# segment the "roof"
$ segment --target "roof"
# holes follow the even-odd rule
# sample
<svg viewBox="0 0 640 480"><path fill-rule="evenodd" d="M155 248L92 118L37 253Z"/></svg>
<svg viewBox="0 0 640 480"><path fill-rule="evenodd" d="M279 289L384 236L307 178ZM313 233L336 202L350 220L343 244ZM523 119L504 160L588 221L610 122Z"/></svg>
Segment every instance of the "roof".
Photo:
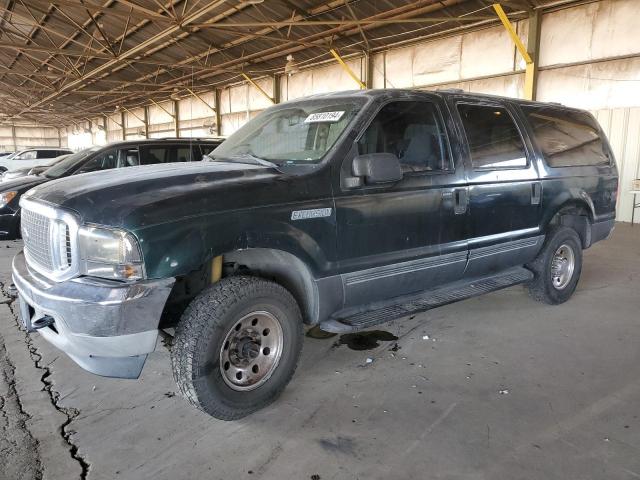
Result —
<svg viewBox="0 0 640 480"><path fill-rule="evenodd" d="M145 0L55 0L0 0L0 120L10 123L19 120L62 124L113 113L116 106L131 108L157 102L210 92L215 88L245 81L245 74L255 79L283 73L287 55L294 55L296 64L300 69L328 61L335 62L329 50L334 48L344 57L382 51L391 46L499 24L490 2L475 0L240 0L233 1ZM559 4L559 0L510 0L502 2L511 21L528 17L528 10ZM560 0L564 5L578 0Z"/></svg>

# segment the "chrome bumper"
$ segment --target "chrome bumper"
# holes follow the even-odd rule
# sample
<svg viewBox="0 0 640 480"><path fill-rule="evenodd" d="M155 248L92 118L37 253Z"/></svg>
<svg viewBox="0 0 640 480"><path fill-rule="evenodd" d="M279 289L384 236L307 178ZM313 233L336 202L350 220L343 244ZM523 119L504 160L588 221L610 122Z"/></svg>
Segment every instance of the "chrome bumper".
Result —
<svg viewBox="0 0 640 480"><path fill-rule="evenodd" d="M138 378L148 353L154 351L158 333L157 329L161 314L174 282L174 278L139 282L131 284L85 277L56 283L29 269L24 256L21 251L14 257L12 271L13 280L19 295L21 318L27 328L45 316L52 317L53 323L37 330L45 339L63 351L85 370L104 376L126 378Z"/></svg>

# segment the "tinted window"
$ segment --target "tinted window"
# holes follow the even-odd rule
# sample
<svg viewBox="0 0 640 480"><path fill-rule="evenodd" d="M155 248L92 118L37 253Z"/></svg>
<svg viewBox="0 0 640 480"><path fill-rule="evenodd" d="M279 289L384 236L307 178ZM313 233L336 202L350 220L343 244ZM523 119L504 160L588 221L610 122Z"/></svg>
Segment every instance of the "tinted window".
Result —
<svg viewBox="0 0 640 480"><path fill-rule="evenodd" d="M103 170L110 169L117 167L118 159L118 150L114 149L105 152L96 156L89 160L83 166L78 169L75 173L84 173Z"/></svg>
<svg viewBox="0 0 640 480"><path fill-rule="evenodd" d="M548 165L552 167L598 165L606 165L610 163L606 153L606 149L594 120L587 114L582 112L564 111L555 108L543 107L522 107L531 126L536 143L540 148Z"/></svg>
<svg viewBox="0 0 640 480"><path fill-rule="evenodd" d="M192 147L188 145L180 146L175 147L175 153L176 151L175 160L177 162L187 162L192 161Z"/></svg>
<svg viewBox="0 0 640 480"><path fill-rule="evenodd" d="M133 147L135 148L125 149L120 151L121 162L121 166L126 167L139 165L139 155L137 147Z"/></svg>
<svg viewBox="0 0 640 480"><path fill-rule="evenodd" d="M194 157L195 155L194 161L198 161L202 159L202 157L207 155L215 149L219 144L202 144L198 146L194 146Z"/></svg>
<svg viewBox="0 0 640 480"><path fill-rule="evenodd" d="M149 146L147 147L141 147L140 150L140 164L144 165L170 162L170 147L166 146Z"/></svg>
<svg viewBox="0 0 640 480"><path fill-rule="evenodd" d="M57 150L39 150L37 154L37 158L54 158L60 154Z"/></svg>
<svg viewBox="0 0 640 480"><path fill-rule="evenodd" d="M399 158L403 171L441 171L450 169L449 157L447 151L445 134L435 105L428 102L394 102L383 107L364 133L358 142L358 149L360 154L380 153L392 153Z"/></svg>
<svg viewBox="0 0 640 480"><path fill-rule="evenodd" d="M466 134L473 167L477 169L492 169L525 167L527 163L526 154L523 140L509 112L504 107L466 104L459 104L458 108Z"/></svg>

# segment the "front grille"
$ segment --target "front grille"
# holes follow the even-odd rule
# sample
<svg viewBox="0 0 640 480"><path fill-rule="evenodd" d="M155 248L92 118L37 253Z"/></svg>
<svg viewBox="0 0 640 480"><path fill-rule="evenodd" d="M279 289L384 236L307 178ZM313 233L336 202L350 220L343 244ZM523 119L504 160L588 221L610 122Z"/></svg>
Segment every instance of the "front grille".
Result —
<svg viewBox="0 0 640 480"><path fill-rule="evenodd" d="M54 270L53 254L52 249L50 244L51 240L50 230L51 226L51 219L43 215L23 208L21 214L21 227L25 250L29 260L35 266L50 272Z"/></svg>
<svg viewBox="0 0 640 480"><path fill-rule="evenodd" d="M25 256L28 264L35 270L52 280L61 281L71 278L77 273L78 263L76 254L77 222L72 215L48 205L44 205L22 198L21 203L21 225Z"/></svg>

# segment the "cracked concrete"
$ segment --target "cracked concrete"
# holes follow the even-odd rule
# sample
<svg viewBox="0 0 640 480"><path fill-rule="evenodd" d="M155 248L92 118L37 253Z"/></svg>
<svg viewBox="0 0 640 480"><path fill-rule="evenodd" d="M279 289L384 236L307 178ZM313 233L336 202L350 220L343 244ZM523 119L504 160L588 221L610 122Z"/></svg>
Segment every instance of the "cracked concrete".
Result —
<svg viewBox="0 0 640 480"><path fill-rule="evenodd" d="M0 334L4 340L7 357L15 367L15 392L24 410L24 417L15 409L9 414L24 442L31 442L32 457L24 456L44 478L133 479L356 479L446 478L451 479L630 479L640 477L640 385L639 312L640 229L619 224L612 239L586 251L583 275L574 299L555 308L533 302L519 286L449 306L379 327L399 336L397 342L383 342L374 350L360 352L333 346L335 339L306 339L301 365L291 385L274 405L248 418L230 423L217 421L191 408L175 392L167 350L160 340L137 382L103 378L86 373L36 334L26 340L6 305L0 305ZM10 249L0 249L0 281L7 281ZM3 406L10 395L2 389Z"/></svg>

